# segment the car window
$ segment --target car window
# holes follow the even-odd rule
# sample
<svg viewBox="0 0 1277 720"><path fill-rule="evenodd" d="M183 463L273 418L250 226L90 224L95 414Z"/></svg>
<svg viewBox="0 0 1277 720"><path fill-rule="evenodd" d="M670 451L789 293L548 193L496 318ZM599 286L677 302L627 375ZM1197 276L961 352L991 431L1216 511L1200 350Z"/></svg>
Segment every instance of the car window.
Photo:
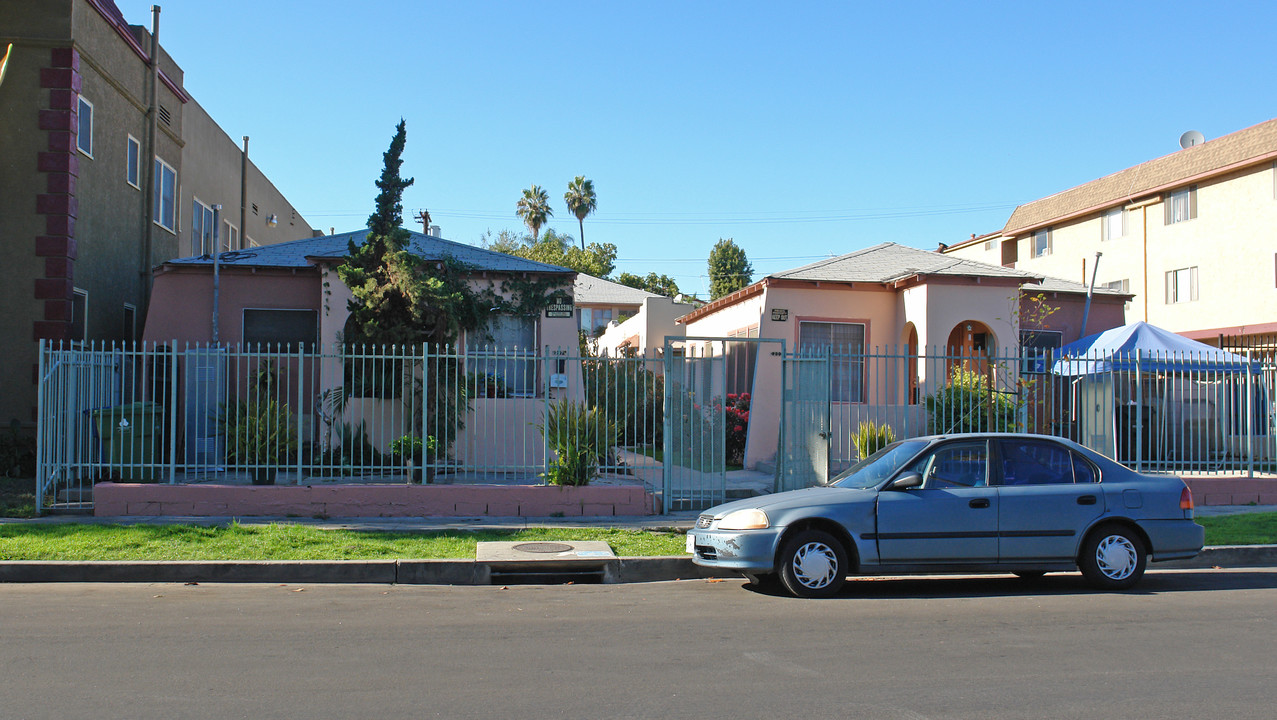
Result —
<svg viewBox="0 0 1277 720"><path fill-rule="evenodd" d="M1059 484L1074 484L1074 454L1064 447L1054 442L1029 439L1012 438L1002 440L1000 445L1001 453L1002 485L1009 486Z"/></svg>
<svg viewBox="0 0 1277 720"><path fill-rule="evenodd" d="M1077 453L1073 453L1073 469L1075 482L1080 484L1085 483L1093 483L1098 481L1098 477L1094 468L1090 463Z"/></svg>
<svg viewBox="0 0 1277 720"><path fill-rule="evenodd" d="M988 484L987 444L982 441L971 441L944 444L933 452L923 456L910 466L910 471L917 472L923 476L925 489L969 487L982 487Z"/></svg>
<svg viewBox="0 0 1277 720"><path fill-rule="evenodd" d="M868 488L873 487L884 481L898 470L902 464L908 461L925 447L928 442L917 440L905 440L888 445L866 459L861 461L834 479L829 483L843 487Z"/></svg>

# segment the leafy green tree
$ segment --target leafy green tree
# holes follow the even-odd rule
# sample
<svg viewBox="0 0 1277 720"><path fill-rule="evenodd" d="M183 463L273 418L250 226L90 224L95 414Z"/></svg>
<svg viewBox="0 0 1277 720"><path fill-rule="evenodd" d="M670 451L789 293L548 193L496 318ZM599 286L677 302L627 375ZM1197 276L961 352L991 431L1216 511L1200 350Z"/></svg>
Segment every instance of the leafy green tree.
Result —
<svg viewBox="0 0 1277 720"><path fill-rule="evenodd" d="M574 180L570 183L564 197L565 202L569 210L579 221L581 245L582 251L586 247L584 237L583 220L597 209L597 201L593 183L582 176L576 176Z"/></svg>
<svg viewBox="0 0 1277 720"><path fill-rule="evenodd" d="M743 249L736 245L732 239L720 239L711 251L708 260L708 273L710 281L710 299L715 300L747 286L752 282L753 269Z"/></svg>
<svg viewBox="0 0 1277 720"><path fill-rule="evenodd" d="M674 297L681 294L676 282L673 278L663 274L658 276L655 272L650 272L644 277L629 273L623 272L618 277L616 281L624 285L667 297Z"/></svg>
<svg viewBox="0 0 1277 720"><path fill-rule="evenodd" d="M516 204L516 213L524 222L532 233L534 242L538 239L540 229L553 214L549 205L548 194L539 185L533 184L530 188L523 191L522 196Z"/></svg>
<svg viewBox="0 0 1277 720"><path fill-rule="evenodd" d="M518 237L508 231L503 231L494 238L488 233L481 239L483 246L488 249L536 261L559 266L599 277L606 277L614 269L617 252L616 245L609 243L602 244L592 243L584 250L575 246L575 241L570 235L558 233L550 227L539 240L531 236Z"/></svg>

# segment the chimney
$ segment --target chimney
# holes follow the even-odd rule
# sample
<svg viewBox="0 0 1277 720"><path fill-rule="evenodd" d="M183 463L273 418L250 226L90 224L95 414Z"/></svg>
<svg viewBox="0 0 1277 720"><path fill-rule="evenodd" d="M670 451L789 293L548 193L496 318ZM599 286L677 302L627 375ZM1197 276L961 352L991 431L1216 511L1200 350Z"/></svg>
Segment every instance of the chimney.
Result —
<svg viewBox="0 0 1277 720"><path fill-rule="evenodd" d="M438 238L442 238L441 231L441 227L438 225L429 225L429 235Z"/></svg>

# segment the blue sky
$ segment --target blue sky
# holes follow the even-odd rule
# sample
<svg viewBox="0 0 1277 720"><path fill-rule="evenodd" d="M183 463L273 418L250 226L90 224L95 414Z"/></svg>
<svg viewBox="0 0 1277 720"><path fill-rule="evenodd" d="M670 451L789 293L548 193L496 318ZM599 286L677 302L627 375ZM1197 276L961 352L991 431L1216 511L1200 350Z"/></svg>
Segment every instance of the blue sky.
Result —
<svg viewBox="0 0 1277 720"><path fill-rule="evenodd" d="M749 2L536 3L181 0L162 5L160 39L186 73L186 87L235 140L250 135L250 155L314 227L341 232L362 227L372 209L382 157L400 117L408 121L404 173L417 179L404 195L405 219L424 206L449 239L477 245L483 232L523 229L513 210L522 189L540 183L555 204L550 227L577 236L577 222L561 203L568 181L582 173L597 185L599 211L586 220L586 241L616 243L619 271L668 273L687 291L707 294L706 257L718 238L735 238L760 276L889 240L928 249L1001 228L1013 207L1179 149L1178 136L1193 128L1211 139L1277 117L1276 2L1045 3L757 3ZM150 26L150 1L115 0L129 22Z"/></svg>

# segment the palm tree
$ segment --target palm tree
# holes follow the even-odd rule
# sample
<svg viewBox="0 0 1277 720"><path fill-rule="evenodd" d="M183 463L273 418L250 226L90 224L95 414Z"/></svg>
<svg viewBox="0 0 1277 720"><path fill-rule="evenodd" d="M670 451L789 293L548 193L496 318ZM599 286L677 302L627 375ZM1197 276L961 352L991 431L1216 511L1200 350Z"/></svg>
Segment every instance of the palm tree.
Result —
<svg viewBox="0 0 1277 720"><path fill-rule="evenodd" d="M516 214L521 217L533 234L534 243L538 240L540 229L552 214L548 199L548 195L545 190L534 184L528 189L522 191L522 196L516 204Z"/></svg>
<svg viewBox="0 0 1277 720"><path fill-rule="evenodd" d="M597 206L597 201L592 180L588 180L583 176L577 176L569 185L564 197L567 206L570 212L576 216L579 222L582 249L585 249L583 222L584 218L596 210Z"/></svg>

